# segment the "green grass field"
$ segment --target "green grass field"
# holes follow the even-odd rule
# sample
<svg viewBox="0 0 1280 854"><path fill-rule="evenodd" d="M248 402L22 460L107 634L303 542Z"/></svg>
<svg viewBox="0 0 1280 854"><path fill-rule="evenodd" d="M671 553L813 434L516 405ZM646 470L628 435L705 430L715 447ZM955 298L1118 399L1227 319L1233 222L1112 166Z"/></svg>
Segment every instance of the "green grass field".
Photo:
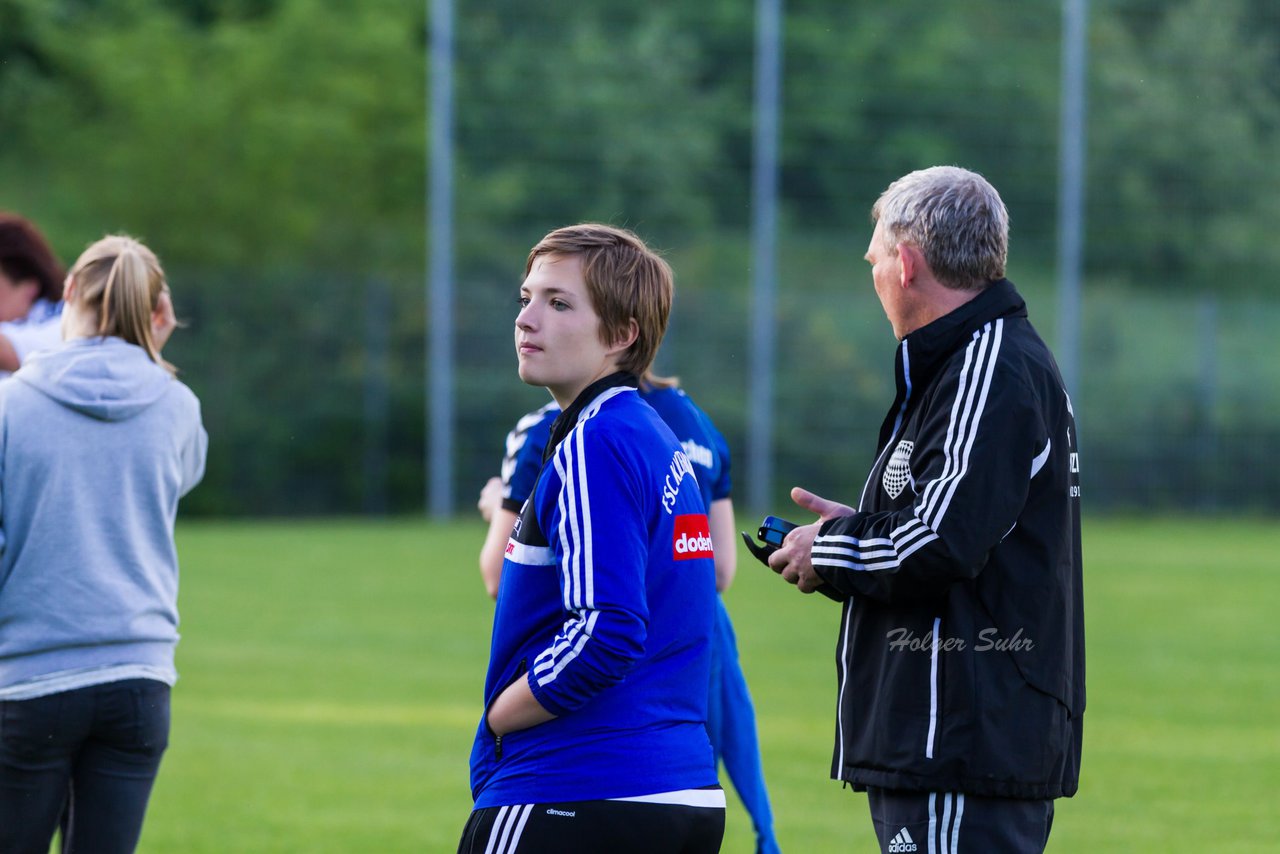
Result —
<svg viewBox="0 0 1280 854"><path fill-rule="evenodd" d="M179 526L183 621L171 743L151 804L140 850L149 852L452 852L470 807L466 768L488 648L491 608L479 581L475 558L483 533L479 523L319 521L315 522L185 522ZM1280 678L1280 635L1275 628L1277 529L1271 522L1090 520L1085 531L1089 670L1089 699L1081 792L1058 804L1051 852L1275 851L1280 839ZM835 605L820 597L804 597L744 556L737 583L727 596L756 705L780 843L790 853L875 851L865 799L828 779L833 724ZM751 852L751 832L744 812L731 795L725 852Z"/></svg>

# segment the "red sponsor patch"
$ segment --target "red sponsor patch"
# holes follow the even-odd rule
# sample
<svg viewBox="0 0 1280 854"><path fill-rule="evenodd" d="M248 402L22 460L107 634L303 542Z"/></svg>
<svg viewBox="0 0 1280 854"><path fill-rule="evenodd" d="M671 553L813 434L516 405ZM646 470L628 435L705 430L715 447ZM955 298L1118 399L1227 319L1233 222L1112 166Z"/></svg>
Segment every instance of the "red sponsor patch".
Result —
<svg viewBox="0 0 1280 854"><path fill-rule="evenodd" d="M685 514L674 517L673 560L684 560L696 558L713 558L713 551L707 516L703 514Z"/></svg>

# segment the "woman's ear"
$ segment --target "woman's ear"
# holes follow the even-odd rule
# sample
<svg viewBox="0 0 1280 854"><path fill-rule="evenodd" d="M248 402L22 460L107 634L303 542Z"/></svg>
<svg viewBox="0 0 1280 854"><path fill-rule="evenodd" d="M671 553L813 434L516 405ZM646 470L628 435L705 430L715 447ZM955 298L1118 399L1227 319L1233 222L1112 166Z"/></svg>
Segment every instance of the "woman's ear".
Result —
<svg viewBox="0 0 1280 854"><path fill-rule="evenodd" d="M639 332L639 328L638 321L633 317L628 319L628 325L626 329L610 346L609 353L612 355L623 353L629 348L638 340Z"/></svg>
<svg viewBox="0 0 1280 854"><path fill-rule="evenodd" d="M151 319L152 337L157 351L161 350L178 324L172 302L169 289L166 284L158 295L156 307L152 311Z"/></svg>
<svg viewBox="0 0 1280 854"><path fill-rule="evenodd" d="M62 298L65 303L71 302L76 292L76 284L74 278L69 274L64 281Z"/></svg>

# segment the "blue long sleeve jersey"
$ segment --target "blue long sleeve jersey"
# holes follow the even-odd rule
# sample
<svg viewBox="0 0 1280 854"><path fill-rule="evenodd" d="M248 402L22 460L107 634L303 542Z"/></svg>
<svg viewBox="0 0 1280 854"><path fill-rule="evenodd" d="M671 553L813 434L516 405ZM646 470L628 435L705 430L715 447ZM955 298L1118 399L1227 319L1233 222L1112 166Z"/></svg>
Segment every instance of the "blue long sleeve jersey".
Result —
<svg viewBox="0 0 1280 854"><path fill-rule="evenodd" d="M526 678L538 702L558 718L496 739L482 715L471 756L471 782L477 808L517 804L631 797L715 785L715 759L705 728L715 597L713 556L706 514L688 455L653 409L639 399L630 375L613 375L589 387L556 421L534 491L523 507L507 547L497 601L485 693L485 708L515 679Z"/></svg>
<svg viewBox="0 0 1280 854"><path fill-rule="evenodd" d="M640 398L655 410L680 442L696 472L699 487L708 510L714 501L731 497L732 485L729 448L725 439L705 412L679 387L640 387ZM542 456L549 439L553 423L560 413L558 405L553 401L523 416L507 436L501 470L504 509L518 514L533 489L542 465Z"/></svg>

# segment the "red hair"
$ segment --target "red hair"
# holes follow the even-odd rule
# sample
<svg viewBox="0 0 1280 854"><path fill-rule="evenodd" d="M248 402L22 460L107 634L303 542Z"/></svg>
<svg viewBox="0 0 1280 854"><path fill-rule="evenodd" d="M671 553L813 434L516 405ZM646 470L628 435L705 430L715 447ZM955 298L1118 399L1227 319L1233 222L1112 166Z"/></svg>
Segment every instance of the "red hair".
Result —
<svg viewBox="0 0 1280 854"><path fill-rule="evenodd" d="M61 299L65 274L63 269L43 235L25 218L13 214L0 212L0 268L6 276L16 282L28 279L35 279L39 285L38 297L55 302Z"/></svg>

